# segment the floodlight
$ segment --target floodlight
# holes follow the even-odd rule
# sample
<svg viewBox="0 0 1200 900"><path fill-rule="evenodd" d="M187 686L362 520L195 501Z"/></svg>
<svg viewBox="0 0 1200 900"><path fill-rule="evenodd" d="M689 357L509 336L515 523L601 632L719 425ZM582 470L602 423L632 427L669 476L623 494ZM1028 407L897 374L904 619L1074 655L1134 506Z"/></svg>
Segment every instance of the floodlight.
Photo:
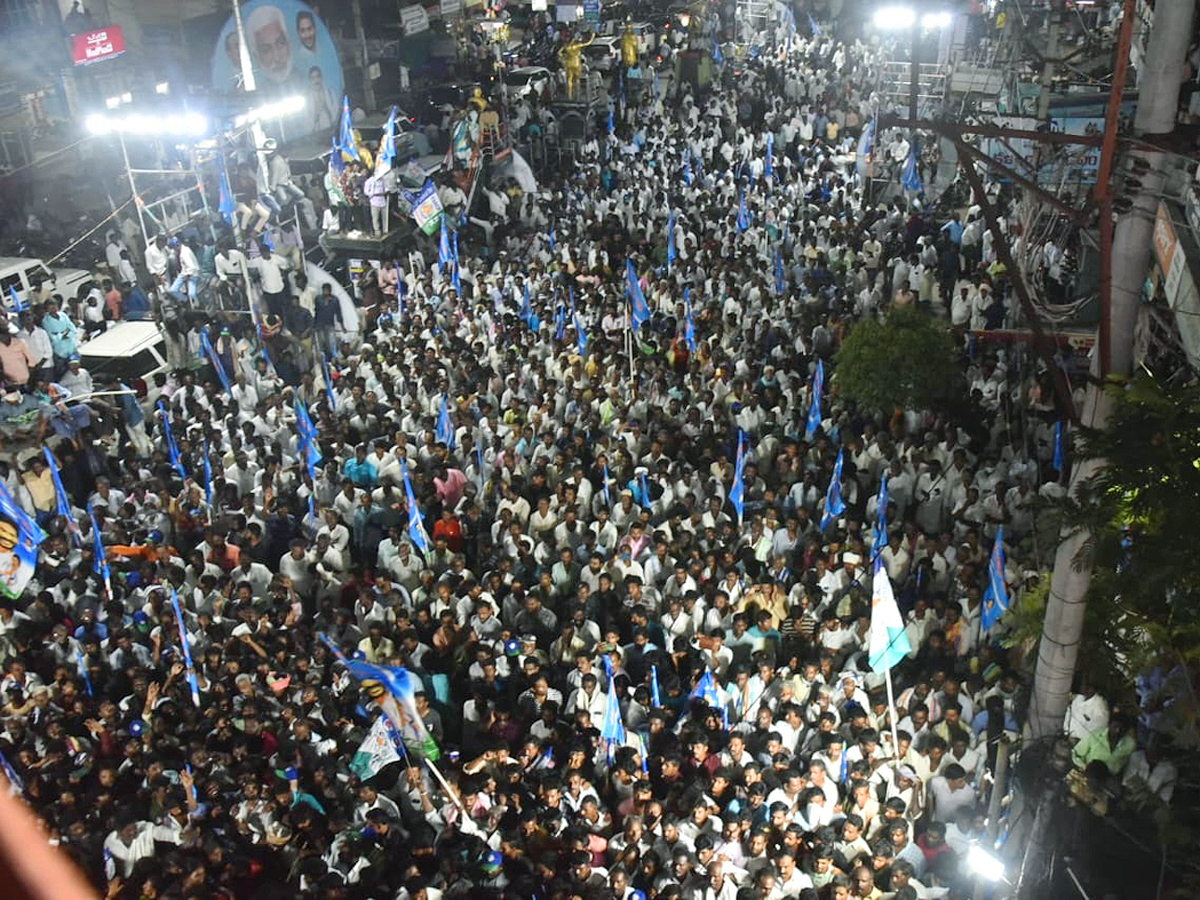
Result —
<svg viewBox="0 0 1200 900"><path fill-rule="evenodd" d="M161 95L165 95L169 93L169 82L162 82L155 85L155 92Z"/></svg>
<svg viewBox="0 0 1200 900"><path fill-rule="evenodd" d="M967 863L970 870L984 879L993 882L1001 880L1004 874L1004 863L999 859L976 844L971 846L967 855Z"/></svg>
<svg viewBox="0 0 1200 900"><path fill-rule="evenodd" d="M872 20L875 27L884 30L896 30L910 28L916 19L916 13L911 7L903 6L888 6L877 9Z"/></svg>

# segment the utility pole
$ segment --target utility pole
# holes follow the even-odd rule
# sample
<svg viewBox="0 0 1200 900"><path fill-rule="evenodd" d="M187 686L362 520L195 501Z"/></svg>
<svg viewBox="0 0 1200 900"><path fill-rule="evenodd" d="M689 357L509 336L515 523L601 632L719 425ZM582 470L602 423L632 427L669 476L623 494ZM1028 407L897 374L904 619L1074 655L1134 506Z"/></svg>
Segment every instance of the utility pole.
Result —
<svg viewBox="0 0 1200 900"><path fill-rule="evenodd" d="M1086 427L1103 429L1107 424L1111 405L1103 380L1110 374L1127 377L1132 372L1133 334L1143 286L1149 266L1157 197L1163 183L1166 153L1138 150L1132 152L1150 166L1133 200L1133 207L1116 223L1111 256L1100 263L1108 272L1111 296L1105 327L1109 338L1107 369L1100 353L1094 357L1081 421ZM1057 552L1045 614L1028 722L1034 738L1044 738L1060 733L1078 659L1093 561L1085 556L1082 566L1076 559L1092 537L1085 529L1064 530ZM1144 137L1160 137L1174 131L1180 88L1179 72L1183 70L1196 0L1158 0L1143 69L1139 74L1139 98L1134 130ZM1103 470L1103 460L1086 460L1074 468L1068 493L1077 498L1080 485ZM1128 29L1123 28L1118 55L1129 55ZM1134 0L1125 0L1125 17L1133 17ZM1105 130L1115 133L1116 122L1109 122ZM1110 114L1119 108L1119 102L1110 105ZM1122 87L1114 81L1114 92Z"/></svg>
<svg viewBox="0 0 1200 900"><path fill-rule="evenodd" d="M1060 0L1053 0L1047 8L1047 38L1041 82L1042 87L1037 108L1037 118L1040 124L1044 124L1049 116L1049 107L1052 84L1059 60L1059 40L1063 8Z"/></svg>

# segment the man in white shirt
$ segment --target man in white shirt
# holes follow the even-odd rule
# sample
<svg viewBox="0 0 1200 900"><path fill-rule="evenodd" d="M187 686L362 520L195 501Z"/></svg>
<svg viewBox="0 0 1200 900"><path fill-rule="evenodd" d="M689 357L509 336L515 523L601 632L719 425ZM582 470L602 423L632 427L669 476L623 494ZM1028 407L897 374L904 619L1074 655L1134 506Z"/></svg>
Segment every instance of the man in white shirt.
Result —
<svg viewBox="0 0 1200 900"><path fill-rule="evenodd" d="M257 274L269 310L274 314L283 318L289 294L287 281L284 274L289 266L284 258L275 254L264 244L261 248L261 255L259 259L253 260L249 263L250 270Z"/></svg>
<svg viewBox="0 0 1200 900"><path fill-rule="evenodd" d="M200 266L194 250L185 242L173 237L168 245L178 247L179 270L169 290L171 294L181 301L185 298L193 304L196 304L200 275Z"/></svg>
<svg viewBox="0 0 1200 900"><path fill-rule="evenodd" d="M167 245L167 235L159 233L147 247L145 254L146 266L151 276L158 286L166 286L169 261L169 251Z"/></svg>

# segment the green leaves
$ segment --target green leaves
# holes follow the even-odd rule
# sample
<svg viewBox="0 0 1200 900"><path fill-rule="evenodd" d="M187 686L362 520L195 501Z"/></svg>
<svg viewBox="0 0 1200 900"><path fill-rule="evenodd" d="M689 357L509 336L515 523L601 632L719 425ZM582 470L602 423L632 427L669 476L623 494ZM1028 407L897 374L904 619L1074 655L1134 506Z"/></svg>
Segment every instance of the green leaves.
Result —
<svg viewBox="0 0 1200 900"><path fill-rule="evenodd" d="M913 307L899 307L892 310L883 322L873 319L862 320L852 328L836 357L835 382L841 395L863 407L889 414L897 408L936 409L944 405L960 387L961 373L954 337L942 321Z"/></svg>

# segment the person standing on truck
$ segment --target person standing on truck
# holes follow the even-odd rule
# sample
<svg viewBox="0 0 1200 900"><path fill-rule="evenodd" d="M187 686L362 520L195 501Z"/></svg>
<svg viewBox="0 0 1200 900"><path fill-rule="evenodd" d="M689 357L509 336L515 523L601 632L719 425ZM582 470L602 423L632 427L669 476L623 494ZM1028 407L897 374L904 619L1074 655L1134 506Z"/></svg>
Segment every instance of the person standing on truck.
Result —
<svg viewBox="0 0 1200 900"><path fill-rule="evenodd" d="M148 245L145 254L146 267L157 287L165 287L168 282L168 269L170 253L167 244L167 236L162 233L156 235L152 242Z"/></svg>
<svg viewBox="0 0 1200 900"><path fill-rule="evenodd" d="M49 336L54 360L54 375L60 374L66 367L67 360L78 352L79 328L69 316L60 309L58 301L52 299L45 304L46 312L42 321L42 326Z"/></svg>
<svg viewBox="0 0 1200 900"><path fill-rule="evenodd" d="M31 355L35 361L31 365L33 377L40 377L44 373L48 373L53 362L53 354L48 333L36 322L32 311L27 309L20 314L21 328L17 335L28 345Z"/></svg>

